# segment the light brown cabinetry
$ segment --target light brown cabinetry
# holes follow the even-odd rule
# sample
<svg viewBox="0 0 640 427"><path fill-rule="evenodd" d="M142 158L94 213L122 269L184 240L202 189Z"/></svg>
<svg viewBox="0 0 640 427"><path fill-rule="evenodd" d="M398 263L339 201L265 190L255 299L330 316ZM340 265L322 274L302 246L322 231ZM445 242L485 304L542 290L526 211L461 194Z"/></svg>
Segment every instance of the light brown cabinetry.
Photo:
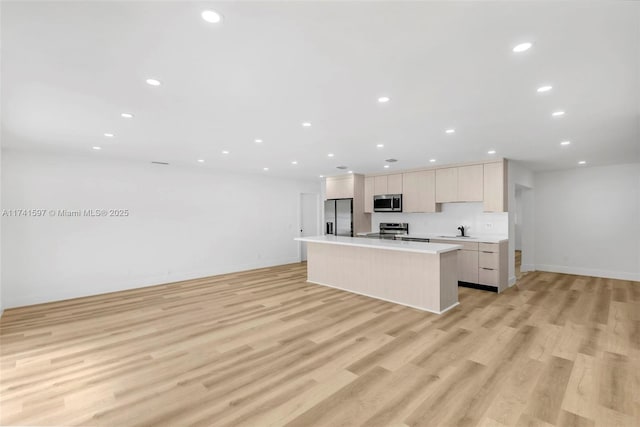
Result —
<svg viewBox="0 0 640 427"><path fill-rule="evenodd" d="M397 194L402 194L403 190L402 179L402 174L394 174L390 175L382 175L373 177L374 179L373 183L374 185L374 195Z"/></svg>
<svg viewBox="0 0 640 427"><path fill-rule="evenodd" d="M326 178L326 192L325 190L326 199L354 198L354 177L353 173L348 175L329 177Z"/></svg>
<svg viewBox="0 0 640 427"><path fill-rule="evenodd" d="M508 287L508 241L497 243L472 242L464 241L440 239L429 239L433 243L442 243L462 245L462 248L458 252L458 281L470 284L476 284L493 287L500 292Z"/></svg>
<svg viewBox="0 0 640 427"><path fill-rule="evenodd" d="M458 168L453 167L451 168L436 169L436 203L453 202L457 201L458 175Z"/></svg>
<svg viewBox="0 0 640 427"><path fill-rule="evenodd" d="M394 174L392 175L387 175L387 188L388 194L403 194L403 178L402 174Z"/></svg>
<svg viewBox="0 0 640 427"><path fill-rule="evenodd" d="M508 242L501 242L499 243L480 243L479 248L479 284L484 285L497 287L500 291L504 289L508 286Z"/></svg>
<svg viewBox="0 0 640 427"><path fill-rule="evenodd" d="M373 213L373 207L374 185L374 177L365 177L364 188L364 212L369 213Z"/></svg>
<svg viewBox="0 0 640 427"><path fill-rule="evenodd" d="M431 170L409 172L402 174L403 206L403 212L414 213L423 213L436 212L435 191L435 171Z"/></svg>
<svg viewBox="0 0 640 427"><path fill-rule="evenodd" d="M441 207L437 204L455 202L483 202L483 212L507 212L507 159L501 159L486 163L470 164L407 172L399 174L379 175L367 177L366 189L367 199L366 203L368 211L373 211L372 200L372 195L395 194L403 194L403 212L437 212ZM417 191L423 188L423 180L426 184L428 193L433 187L435 206L431 208L430 195ZM427 172L433 175L419 175ZM434 184L430 182L432 176Z"/></svg>
<svg viewBox="0 0 640 427"><path fill-rule="evenodd" d="M473 283L478 283L478 242L469 242L434 239L430 239L430 242L435 243L457 244L463 246L458 252L457 264L458 272L458 280L462 282Z"/></svg>
<svg viewBox="0 0 640 427"><path fill-rule="evenodd" d="M491 163L487 163L483 165L484 172L483 175L483 185L484 189L483 202L483 210L486 212L507 212L508 209L506 188L507 184L507 166L506 161Z"/></svg>
<svg viewBox="0 0 640 427"><path fill-rule="evenodd" d="M436 203L455 202L470 202L483 200L483 164L466 166L436 169Z"/></svg>
<svg viewBox="0 0 640 427"><path fill-rule="evenodd" d="M386 175L382 175L384 176L375 176L374 179L374 195L380 195L389 194L387 189L388 185L388 179Z"/></svg>
<svg viewBox="0 0 640 427"><path fill-rule="evenodd" d="M483 165L474 165L458 167L458 184L457 193L458 201L471 202L479 201L478 202L483 201Z"/></svg>

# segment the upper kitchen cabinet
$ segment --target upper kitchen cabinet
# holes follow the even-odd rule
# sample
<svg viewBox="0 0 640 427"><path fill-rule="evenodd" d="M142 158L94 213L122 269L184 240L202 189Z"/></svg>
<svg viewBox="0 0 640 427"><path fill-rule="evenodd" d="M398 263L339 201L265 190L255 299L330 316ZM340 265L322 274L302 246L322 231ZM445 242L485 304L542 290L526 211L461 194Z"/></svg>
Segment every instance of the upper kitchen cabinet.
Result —
<svg viewBox="0 0 640 427"><path fill-rule="evenodd" d="M391 175L387 175L387 188L388 194L403 194L403 174L395 174Z"/></svg>
<svg viewBox="0 0 640 427"><path fill-rule="evenodd" d="M483 183L484 188L483 209L486 212L508 212L508 207L506 186L507 188L507 160L491 163L485 163L483 166L484 170Z"/></svg>
<svg viewBox="0 0 640 427"><path fill-rule="evenodd" d="M483 164L455 167L436 169L436 203L455 202L479 202L483 201L484 190L483 189Z"/></svg>
<svg viewBox="0 0 640 427"><path fill-rule="evenodd" d="M457 192L458 196L458 201L471 202L479 202L483 201L483 164L478 165L474 165L458 167L458 188Z"/></svg>
<svg viewBox="0 0 640 427"><path fill-rule="evenodd" d="M458 167L453 167L451 168L447 168L437 169L435 174L436 184L436 189L435 193L436 203L453 202L458 202Z"/></svg>
<svg viewBox="0 0 640 427"><path fill-rule="evenodd" d="M402 181L403 199L403 211L410 213L423 213L436 212L436 206L435 191L436 179L434 170L425 170L423 171L409 172L402 174L403 182Z"/></svg>
<svg viewBox="0 0 640 427"><path fill-rule="evenodd" d="M326 178L326 199L333 199L354 198L354 177L353 173L348 175L336 176Z"/></svg>
<svg viewBox="0 0 640 427"><path fill-rule="evenodd" d="M373 213L373 197L375 192L374 189L374 177L365 177L364 184L364 213Z"/></svg>
<svg viewBox="0 0 640 427"><path fill-rule="evenodd" d="M381 175L383 176L375 176L374 179L374 195L378 195L389 194L387 190L388 186L388 179L386 175Z"/></svg>
<svg viewBox="0 0 640 427"><path fill-rule="evenodd" d="M402 174L393 174L391 175L381 175L373 177L373 195L398 194L403 194L403 181Z"/></svg>

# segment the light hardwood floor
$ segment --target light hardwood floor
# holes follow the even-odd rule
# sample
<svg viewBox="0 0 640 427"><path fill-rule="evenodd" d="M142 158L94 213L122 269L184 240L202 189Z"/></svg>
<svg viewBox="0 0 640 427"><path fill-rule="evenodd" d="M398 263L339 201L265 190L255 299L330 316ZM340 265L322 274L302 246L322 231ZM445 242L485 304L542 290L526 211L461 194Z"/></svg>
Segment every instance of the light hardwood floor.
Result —
<svg viewBox="0 0 640 427"><path fill-rule="evenodd" d="M528 273L516 286L499 295L460 287L460 306L440 316L305 282L307 268L302 263L5 311L1 321L0 424L35 425L178 426L182 425L399 426L515 426L640 426L640 283L547 273Z"/></svg>

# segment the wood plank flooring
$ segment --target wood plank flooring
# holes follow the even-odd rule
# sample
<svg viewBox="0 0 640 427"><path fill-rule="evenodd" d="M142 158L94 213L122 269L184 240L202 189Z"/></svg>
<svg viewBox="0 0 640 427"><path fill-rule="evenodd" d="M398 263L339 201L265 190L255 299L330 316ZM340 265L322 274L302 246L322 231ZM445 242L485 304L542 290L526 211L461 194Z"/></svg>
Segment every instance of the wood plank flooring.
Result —
<svg viewBox="0 0 640 427"><path fill-rule="evenodd" d="M608 426L640 426L640 283L568 275L532 272L522 276L517 285L499 295L460 287L460 306L440 316L306 282L306 265L295 264L5 311L0 324L0 425L205 426Z"/></svg>

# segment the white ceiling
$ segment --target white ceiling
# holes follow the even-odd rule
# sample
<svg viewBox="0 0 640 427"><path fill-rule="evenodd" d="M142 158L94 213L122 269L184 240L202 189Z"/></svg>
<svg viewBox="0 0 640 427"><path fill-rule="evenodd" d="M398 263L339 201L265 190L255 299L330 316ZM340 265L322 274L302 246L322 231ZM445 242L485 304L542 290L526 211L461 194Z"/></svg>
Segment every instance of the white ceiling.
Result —
<svg viewBox="0 0 640 427"><path fill-rule="evenodd" d="M382 172L385 158L400 159L389 170L426 166L433 157L440 164L487 159L489 149L497 150L497 156L521 160L535 170L573 168L579 159L595 165L640 161L640 4L636 2L236 2L2 2L2 146L151 161L260 173L305 178L341 173L335 167L342 164L359 173ZM204 9L215 9L225 17L220 25L207 24L199 15ZM521 41L533 41L533 48L518 55L511 48ZM553 91L540 95L535 89L542 84L553 85ZM148 86L144 81L151 76L162 81L161 87ZM376 102L381 94L392 97L387 105ZM554 110L566 110L563 118L551 118ZM121 119L121 112L135 113L135 119ZM448 136L443 130L453 127L457 133ZM560 147L562 140L572 140L571 146ZM105 131L114 133L116 138L104 138ZM313 124L303 129L303 120Z"/></svg>

